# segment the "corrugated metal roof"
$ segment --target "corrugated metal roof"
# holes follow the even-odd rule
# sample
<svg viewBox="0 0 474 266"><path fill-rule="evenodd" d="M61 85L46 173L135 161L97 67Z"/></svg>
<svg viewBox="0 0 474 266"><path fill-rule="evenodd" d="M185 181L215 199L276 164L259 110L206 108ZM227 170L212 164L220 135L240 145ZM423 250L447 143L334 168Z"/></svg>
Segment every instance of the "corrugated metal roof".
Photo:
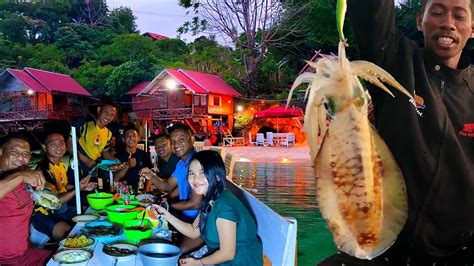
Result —
<svg viewBox="0 0 474 266"><path fill-rule="evenodd" d="M86 96L90 96L92 95L75 80L71 77L69 75L52 72L27 67L22 70L29 74L37 81L51 92L59 92L75 94Z"/></svg>
<svg viewBox="0 0 474 266"><path fill-rule="evenodd" d="M125 94L131 95L135 95L141 92L150 82L148 81L144 82L142 82L138 84Z"/></svg>
<svg viewBox="0 0 474 266"><path fill-rule="evenodd" d="M50 93L50 91L48 90L31 76L27 73L21 70L7 68L6 71L22 82L24 85L36 92L43 93Z"/></svg>
<svg viewBox="0 0 474 266"><path fill-rule="evenodd" d="M178 71L183 74L197 84L204 90L209 93L213 93L220 94L235 96L240 96L242 95L225 82L223 79L216 75L213 75L200 72L193 71L181 69Z"/></svg>

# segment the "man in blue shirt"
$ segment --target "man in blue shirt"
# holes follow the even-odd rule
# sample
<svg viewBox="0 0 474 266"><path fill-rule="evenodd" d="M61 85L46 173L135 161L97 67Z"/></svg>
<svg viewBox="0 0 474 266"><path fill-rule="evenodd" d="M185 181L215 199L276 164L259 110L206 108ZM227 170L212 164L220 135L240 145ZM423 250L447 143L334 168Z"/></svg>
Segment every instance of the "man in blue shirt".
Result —
<svg viewBox="0 0 474 266"><path fill-rule="evenodd" d="M176 168L171 177L165 180L160 178L149 169L145 168L140 173L150 180L156 187L161 190L169 193L169 198L180 200L171 204L171 207L176 210L181 211L179 218L187 222L192 222L198 214L198 209L202 201L202 197L193 192L187 180L188 172L188 167L193 154L196 152L193 146L194 141L190 127L183 124L175 124L169 129L171 144L174 154L180 158L180 160L176 166Z"/></svg>

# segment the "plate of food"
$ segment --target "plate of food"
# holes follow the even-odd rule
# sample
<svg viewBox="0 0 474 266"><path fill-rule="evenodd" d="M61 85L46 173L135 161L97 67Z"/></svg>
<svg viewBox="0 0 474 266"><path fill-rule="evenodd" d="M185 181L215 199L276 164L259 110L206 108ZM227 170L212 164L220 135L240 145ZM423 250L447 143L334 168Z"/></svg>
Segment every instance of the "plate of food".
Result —
<svg viewBox="0 0 474 266"><path fill-rule="evenodd" d="M95 240L86 236L87 235L77 235L79 236L74 236L68 237L59 242L59 246L62 248L67 249L88 249L94 246L95 242Z"/></svg>
<svg viewBox="0 0 474 266"><path fill-rule="evenodd" d="M101 169L107 171L118 171L122 169L124 165L124 164L117 160L102 160L97 166Z"/></svg>
<svg viewBox="0 0 474 266"><path fill-rule="evenodd" d="M53 261L54 259L60 265L73 265L77 266L82 265L87 265L87 264L92 257L94 255L89 251L85 250L81 250L73 249L71 250L65 250L57 252L53 257Z"/></svg>
<svg viewBox="0 0 474 266"><path fill-rule="evenodd" d="M119 235L121 232L121 227L111 223L107 221L94 221L86 224L82 230L87 236L92 237L110 237Z"/></svg>
<svg viewBox="0 0 474 266"><path fill-rule="evenodd" d="M74 217L73 216L72 221L73 221L77 223L80 222L90 222L95 221L99 219L99 216L95 215L79 215Z"/></svg>
<svg viewBox="0 0 474 266"><path fill-rule="evenodd" d="M132 256L136 254L137 248L137 247L131 244L123 243L117 243L115 244L105 244L102 249L103 253L109 256L116 258L123 258Z"/></svg>
<svg viewBox="0 0 474 266"><path fill-rule="evenodd" d="M157 203L158 198L155 196L151 194L139 194L141 195L137 195L136 198L138 201L140 205L145 207L151 204L153 204Z"/></svg>

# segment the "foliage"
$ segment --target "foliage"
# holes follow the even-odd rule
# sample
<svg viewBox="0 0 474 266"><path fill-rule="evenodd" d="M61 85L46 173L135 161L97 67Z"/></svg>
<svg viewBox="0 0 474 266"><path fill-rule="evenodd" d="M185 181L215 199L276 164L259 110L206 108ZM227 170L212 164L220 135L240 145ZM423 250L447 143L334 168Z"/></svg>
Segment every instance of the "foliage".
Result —
<svg viewBox="0 0 474 266"><path fill-rule="evenodd" d="M137 31L137 26L135 22L136 17L134 16L132 11L130 8L126 7L121 7L111 11L109 18L111 26L114 31L119 34L136 33Z"/></svg>
<svg viewBox="0 0 474 266"><path fill-rule="evenodd" d="M106 95L110 96L118 100L121 97L134 86L139 83L144 81L148 81L154 78L157 73L153 73L151 70L153 66L149 61L145 60L141 60L139 61L131 61L124 63L116 68L112 71L107 79L105 84L107 88Z"/></svg>

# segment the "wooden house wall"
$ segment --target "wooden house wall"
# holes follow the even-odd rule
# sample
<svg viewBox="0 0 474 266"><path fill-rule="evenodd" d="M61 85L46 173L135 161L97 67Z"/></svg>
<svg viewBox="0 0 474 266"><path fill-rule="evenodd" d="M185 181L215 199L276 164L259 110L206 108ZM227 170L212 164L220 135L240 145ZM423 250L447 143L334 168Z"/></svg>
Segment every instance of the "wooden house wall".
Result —
<svg viewBox="0 0 474 266"><path fill-rule="evenodd" d="M228 95L210 94L208 98L208 110L209 114L233 115L233 106L234 105L233 101L233 97ZM220 97L220 106L218 106L214 105L215 99L216 97Z"/></svg>

